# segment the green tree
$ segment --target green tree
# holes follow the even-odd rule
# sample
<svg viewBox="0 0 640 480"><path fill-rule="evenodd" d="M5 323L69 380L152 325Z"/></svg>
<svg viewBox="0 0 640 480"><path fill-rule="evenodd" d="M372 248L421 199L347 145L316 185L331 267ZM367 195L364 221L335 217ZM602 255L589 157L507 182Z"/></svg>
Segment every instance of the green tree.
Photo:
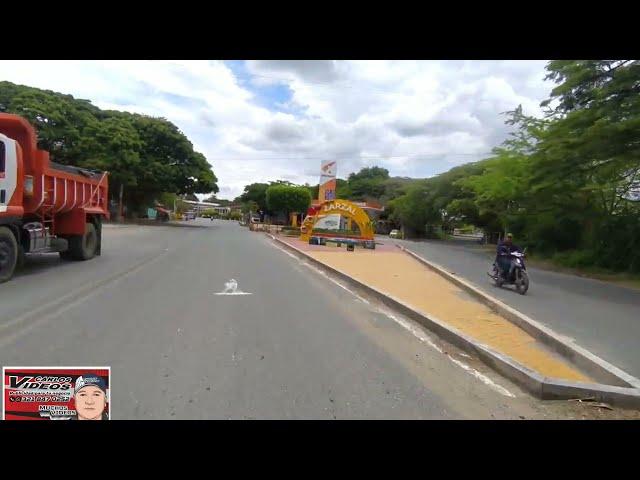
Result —
<svg viewBox="0 0 640 480"><path fill-rule="evenodd" d="M86 168L110 172L110 180L112 188L122 185L127 189L138 186L137 173L142 167L141 153L143 149L143 142L131 121L124 116L107 117L101 121L91 121L84 127L82 137L77 141L78 151L85 153L75 162Z"/></svg>
<svg viewBox="0 0 640 480"><path fill-rule="evenodd" d="M240 211L234 210L230 212L229 211L228 218L231 220L235 220L237 221L241 220L242 216L242 214Z"/></svg>
<svg viewBox="0 0 640 480"><path fill-rule="evenodd" d="M220 205L221 206L227 206L232 204L233 202L230 200L224 199L220 199L215 195L211 195L210 197L206 198L205 198L204 202L211 203L216 203Z"/></svg>
<svg viewBox="0 0 640 480"><path fill-rule="evenodd" d="M440 223L441 219L441 215L434 206L432 199L431 192L432 183L427 179L415 183L410 186L405 194L391 201L390 206L391 210L390 219L401 225L407 236L421 235L425 233L427 224Z"/></svg>
<svg viewBox="0 0 640 480"><path fill-rule="evenodd" d="M359 172L350 174L348 178L348 185L350 192L350 197L356 200L379 199L385 192L385 188L384 184L389 178L389 171L383 168L374 166L362 168Z"/></svg>
<svg viewBox="0 0 640 480"><path fill-rule="evenodd" d="M255 202L258 206L259 209L265 212L269 212L266 197L266 192L270 185L267 183L254 183L244 187L243 193L236 199L243 203L251 202Z"/></svg>
<svg viewBox="0 0 640 480"><path fill-rule="evenodd" d="M258 212L259 208L259 205L254 201L249 201L241 204L241 211L243 214L254 213Z"/></svg>
<svg viewBox="0 0 640 480"><path fill-rule="evenodd" d="M549 61L547 78L557 83L545 105L551 121L531 158L534 174L531 180L531 191L534 198L543 199L550 209L570 214L579 231L576 247L592 251L594 261L602 266L639 271L640 267L639 213L640 171L640 77L640 62L636 60Z"/></svg>
<svg viewBox="0 0 640 480"><path fill-rule="evenodd" d="M554 120L549 126L533 158L538 173L533 182L534 187L545 194L562 195L579 189L592 197L604 216L614 215L629 206L628 201L640 187L640 140L640 62L628 60L608 61L567 61L551 61L547 67L548 73L547 77L559 84L552 92L549 100L543 103L548 106L555 100L558 106L548 109L548 116Z"/></svg>
<svg viewBox="0 0 640 480"><path fill-rule="evenodd" d="M379 199L382 204L386 204L390 201L406 193L409 186L417 180L415 179L404 177L392 177L383 181L384 192Z"/></svg>
<svg viewBox="0 0 640 480"><path fill-rule="evenodd" d="M306 212L311 203L311 195L309 191L306 187L291 186L287 185L275 184L269 187L266 192L266 199L268 207L272 212L281 212L285 214L288 222L290 212Z"/></svg>
<svg viewBox="0 0 640 480"><path fill-rule="evenodd" d="M167 209L172 210L176 201L178 200L178 196L175 193L165 192L160 194L157 198L157 202L164 206Z"/></svg>
<svg viewBox="0 0 640 480"><path fill-rule="evenodd" d="M144 189L153 190L160 186L166 191L173 191L179 194L208 193L218 191L217 180L204 156L200 153L194 151L191 143L183 133L179 131L177 127L165 119L155 118L133 114L134 125L144 145L142 155L144 162L143 166L138 172L139 185Z"/></svg>

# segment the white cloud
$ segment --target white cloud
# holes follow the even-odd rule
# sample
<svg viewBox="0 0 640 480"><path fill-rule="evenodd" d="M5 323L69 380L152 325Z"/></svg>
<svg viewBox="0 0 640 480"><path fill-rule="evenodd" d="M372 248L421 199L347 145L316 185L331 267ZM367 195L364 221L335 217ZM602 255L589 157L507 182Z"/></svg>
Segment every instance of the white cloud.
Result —
<svg viewBox="0 0 640 480"><path fill-rule="evenodd" d="M508 130L500 113L522 104L526 113L540 115L539 103L546 97L552 85L543 82L545 61L248 61L245 66L251 76L250 83L242 83L225 62L211 61L0 61L0 79L69 94L89 100L101 108L124 110L164 117L175 123L210 161L219 180L221 198L234 198L247 183L282 178L301 183L317 181L320 160L329 158L338 159L341 178L366 165L378 165L389 169L392 175L426 176L446 170L453 165L479 159L505 138ZM272 111L259 102L261 87L286 85L292 93L286 112L302 112L296 114Z"/></svg>

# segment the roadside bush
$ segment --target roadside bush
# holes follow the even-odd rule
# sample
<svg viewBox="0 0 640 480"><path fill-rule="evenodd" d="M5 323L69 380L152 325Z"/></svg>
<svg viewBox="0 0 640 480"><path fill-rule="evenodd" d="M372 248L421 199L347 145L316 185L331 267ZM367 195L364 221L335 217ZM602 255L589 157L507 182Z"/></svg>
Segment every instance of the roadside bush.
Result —
<svg viewBox="0 0 640 480"><path fill-rule="evenodd" d="M218 212L214 209L206 209L202 211L201 216L204 218L217 218L220 216Z"/></svg>
<svg viewBox="0 0 640 480"><path fill-rule="evenodd" d="M300 227L286 226L282 228L282 231L287 231L300 232Z"/></svg>
<svg viewBox="0 0 640 480"><path fill-rule="evenodd" d="M286 236L295 237L299 236L300 234L300 228L298 227L283 227L281 231L282 235Z"/></svg>
<svg viewBox="0 0 640 480"><path fill-rule="evenodd" d="M582 268L592 266L596 263L596 255L593 251L587 250L571 250L569 251L559 252L553 255L552 261L560 265L571 268Z"/></svg>

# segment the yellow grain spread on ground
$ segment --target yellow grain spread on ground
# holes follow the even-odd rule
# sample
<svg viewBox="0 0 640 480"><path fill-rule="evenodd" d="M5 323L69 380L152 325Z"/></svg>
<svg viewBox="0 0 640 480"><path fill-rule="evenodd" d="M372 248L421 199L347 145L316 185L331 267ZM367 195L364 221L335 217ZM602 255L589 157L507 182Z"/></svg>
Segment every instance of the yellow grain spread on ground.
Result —
<svg viewBox="0 0 640 480"><path fill-rule="evenodd" d="M504 353L525 366L545 376L587 382L591 380L562 359L548 351L530 335L467 294L461 289L402 252L382 252L362 250L351 252L336 249L332 251L316 251L306 252L318 260L347 274L380 291L384 292L424 313L429 314L499 352Z"/></svg>

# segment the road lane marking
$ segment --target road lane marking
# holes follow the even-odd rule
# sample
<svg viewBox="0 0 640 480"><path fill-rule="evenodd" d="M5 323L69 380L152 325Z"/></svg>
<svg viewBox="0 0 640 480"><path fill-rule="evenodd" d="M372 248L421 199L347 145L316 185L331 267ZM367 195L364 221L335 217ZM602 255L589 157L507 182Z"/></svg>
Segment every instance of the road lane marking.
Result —
<svg viewBox="0 0 640 480"><path fill-rule="evenodd" d="M95 282L83 285L56 299L22 313L11 321L0 325L0 345L15 341L15 339L31 330L36 326L58 316L95 296L103 293L106 287L139 271L144 267L161 258L167 252L160 252L151 255L126 269Z"/></svg>
<svg viewBox="0 0 640 480"><path fill-rule="evenodd" d="M515 398L515 395L505 388L495 382L487 376L466 364L456 359L449 355L446 356L455 364L484 383L491 388L505 396ZM418 329L409 323L403 320L398 318L394 315L381 309L377 309L383 314L395 321L413 334L417 338L435 349L439 352L444 354L444 351L434 343L431 339ZM460 353L468 358L472 358L468 355L464 354Z"/></svg>
<svg viewBox="0 0 640 480"><path fill-rule="evenodd" d="M476 370L464 363L450 356L447 357L455 364L459 366L472 375L477 378L490 387L503 395L508 397L515 398L515 395L505 388L499 385L494 382L490 378Z"/></svg>

